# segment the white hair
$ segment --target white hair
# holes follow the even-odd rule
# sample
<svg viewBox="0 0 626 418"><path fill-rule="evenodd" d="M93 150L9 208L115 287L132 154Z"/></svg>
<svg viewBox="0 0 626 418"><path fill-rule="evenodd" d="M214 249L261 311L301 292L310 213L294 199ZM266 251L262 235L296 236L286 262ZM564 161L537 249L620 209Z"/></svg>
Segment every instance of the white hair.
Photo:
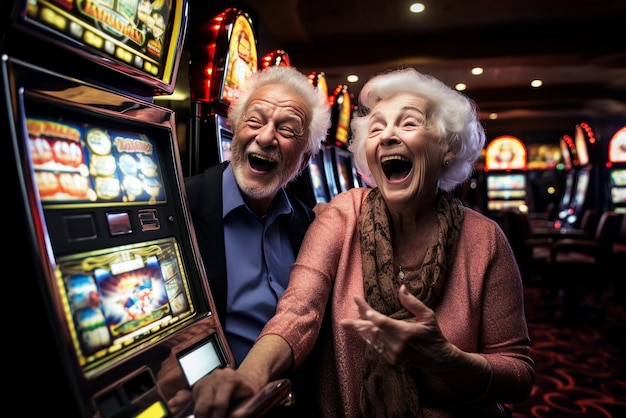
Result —
<svg viewBox="0 0 626 418"><path fill-rule="evenodd" d="M309 151L313 156L319 152L322 143L326 138L331 123L330 116L331 112L328 98L321 89L314 87L307 77L294 67L286 66L271 66L259 71L255 72L244 84L237 97L231 104L228 111L228 118L233 130L237 130L241 123L247 109L250 98L259 88L274 84L281 85L302 98L309 109L311 114L311 120L306 130L307 134L307 147L304 151Z"/></svg>
<svg viewBox="0 0 626 418"><path fill-rule="evenodd" d="M365 84L360 93L358 113L351 122L352 137L349 148L353 155L357 170L367 184L374 187L376 183L368 166L365 153L365 145L368 136L369 112L379 102L400 93L412 93L427 100L432 110L428 123L433 125L440 138L446 141L455 155L449 166L442 170L438 180L440 189L451 191L469 177L485 143L485 132L479 120L475 103L465 95L456 91L430 75L420 73L412 68L407 68L383 73L372 78Z"/></svg>

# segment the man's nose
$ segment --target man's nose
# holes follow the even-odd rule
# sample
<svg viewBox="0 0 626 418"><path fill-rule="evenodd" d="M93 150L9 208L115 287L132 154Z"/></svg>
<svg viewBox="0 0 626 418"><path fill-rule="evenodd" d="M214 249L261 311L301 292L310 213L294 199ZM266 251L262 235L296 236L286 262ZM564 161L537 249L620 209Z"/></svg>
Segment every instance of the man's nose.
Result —
<svg viewBox="0 0 626 418"><path fill-rule="evenodd" d="M276 145L277 141L276 135L276 131L275 127L273 123L267 123L261 127L258 131L257 135L256 140L261 146L265 147L269 146Z"/></svg>

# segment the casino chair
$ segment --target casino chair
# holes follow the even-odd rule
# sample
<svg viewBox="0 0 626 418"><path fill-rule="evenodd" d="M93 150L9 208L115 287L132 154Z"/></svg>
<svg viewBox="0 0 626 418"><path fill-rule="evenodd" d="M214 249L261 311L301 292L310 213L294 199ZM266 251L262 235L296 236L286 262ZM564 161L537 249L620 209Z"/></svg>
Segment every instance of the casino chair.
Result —
<svg viewBox="0 0 626 418"><path fill-rule="evenodd" d="M594 234L589 238L566 238L557 240L550 246L549 279L553 287L561 290L563 298L562 308L565 313L579 314L585 312L584 295L590 292L597 295L606 290L610 282L612 262L612 257L619 217L614 211L605 211L600 215Z"/></svg>
<svg viewBox="0 0 626 418"><path fill-rule="evenodd" d="M610 269L612 276L612 290L614 293L615 297L624 302L624 306L626 306L626 279L625 275L626 267L626 213L624 213L619 215L620 219L619 228L613 246L611 257L611 261L612 265Z"/></svg>
<svg viewBox="0 0 626 418"><path fill-rule="evenodd" d="M583 213L580 223L580 229L586 232L590 237L594 237L593 236L597 227L598 221L597 211L592 208L587 208Z"/></svg>
<svg viewBox="0 0 626 418"><path fill-rule="evenodd" d="M516 258L522 277L524 284L528 286L535 286L539 285L544 281L547 270L547 264L550 258L550 248L553 242L553 238L532 238L531 221L526 213L524 213L514 208L509 208L502 211L500 220L502 228L507 238Z"/></svg>

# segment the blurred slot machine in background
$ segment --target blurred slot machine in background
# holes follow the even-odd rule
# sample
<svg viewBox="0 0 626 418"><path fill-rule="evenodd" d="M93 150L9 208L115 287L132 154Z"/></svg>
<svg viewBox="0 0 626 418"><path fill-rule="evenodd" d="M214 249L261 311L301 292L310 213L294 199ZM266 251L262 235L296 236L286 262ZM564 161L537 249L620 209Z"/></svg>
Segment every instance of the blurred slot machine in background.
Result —
<svg viewBox="0 0 626 418"><path fill-rule="evenodd" d="M608 150L608 164L607 162L609 182L610 201L612 209L618 213L626 213L626 125L615 133L609 141Z"/></svg>
<svg viewBox="0 0 626 418"><path fill-rule="evenodd" d="M228 107L236 95L240 87L259 67L256 36L250 16L245 12L236 8L228 8L204 24L195 38L190 40L190 53L189 74L191 101L191 121L189 142L186 148L188 171L185 175L199 174L209 167L230 159L230 145L233 133L227 119Z"/></svg>
<svg viewBox="0 0 626 418"><path fill-rule="evenodd" d="M554 220L554 226L560 228L561 224L565 222L565 219L568 215L568 211L573 198L575 182L576 182L577 168L579 163L573 138L570 135L566 134L560 137L559 144L562 152L565 177L562 186L562 190L557 208L556 216Z"/></svg>
<svg viewBox="0 0 626 418"><path fill-rule="evenodd" d="M331 129L335 141L334 146L336 174L340 191L345 191L355 187L362 187L360 178L357 174L352 155L348 148L350 133L350 124L354 107L352 96L347 85L343 84L336 87L331 97L331 102L333 118L336 124Z"/></svg>
<svg viewBox="0 0 626 418"><path fill-rule="evenodd" d="M325 143L322 150L324 171L331 198L340 193L348 190L354 187L360 187L359 178L357 175L351 152L348 149L348 144L350 133L350 125L353 109L353 104L351 95L348 86L340 83L330 95L329 99L331 107L331 127Z"/></svg>
<svg viewBox="0 0 626 418"><path fill-rule="evenodd" d="M520 139L509 135L505 135L493 139L487 146L485 152L485 163L484 167L487 195L487 212L491 215L497 215L499 211L509 208L515 208L522 212L528 212L527 199L527 152L526 147Z"/></svg>
<svg viewBox="0 0 626 418"><path fill-rule="evenodd" d="M261 58L261 68L263 69L272 66L291 66L291 61L287 52L281 49L277 49L266 54Z"/></svg>
<svg viewBox="0 0 626 418"><path fill-rule="evenodd" d="M583 212L589 208L597 210L597 213L601 213L600 205L602 202L599 196L600 190L599 182L601 177L597 171L602 167L594 163L595 158L598 158L596 150L596 140L595 135L589 125L585 123L576 124L574 138L574 145L576 158L574 165L576 168L576 176L572 194L568 207L561 215L563 222L563 226L579 227Z"/></svg>
<svg viewBox="0 0 626 418"><path fill-rule="evenodd" d="M19 276L6 282L5 294L19 302L26 317L5 326L5 336L16 343L10 360L26 372L14 375L10 387L34 398L32 403L14 405L33 415L47 415L52 409L64 416L103 417L170 416L166 401L178 388L186 388L212 370L235 363L214 312L213 300L200 261L185 201L173 111L154 105L153 96L172 93L186 29L188 6L185 0L162 2L141 1L93 2L28 0L3 3L10 23L3 31L1 63L3 136L6 148L2 158L6 172L4 197L10 204L10 224L20 232L8 241L13 254L19 254ZM55 387L55 405L39 401L37 390Z"/></svg>

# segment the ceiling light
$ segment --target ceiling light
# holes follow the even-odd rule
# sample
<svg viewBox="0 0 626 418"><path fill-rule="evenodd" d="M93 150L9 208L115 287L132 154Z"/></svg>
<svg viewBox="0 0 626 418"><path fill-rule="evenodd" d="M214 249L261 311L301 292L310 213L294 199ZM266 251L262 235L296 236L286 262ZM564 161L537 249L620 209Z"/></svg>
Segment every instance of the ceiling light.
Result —
<svg viewBox="0 0 626 418"><path fill-rule="evenodd" d="M410 5L410 8L409 8L412 13L422 13L425 9L425 5L421 3L414 3Z"/></svg>
<svg viewBox="0 0 626 418"><path fill-rule="evenodd" d="M462 83L458 83L455 85L455 89L458 91L462 91L466 89L467 88L466 84Z"/></svg>
<svg viewBox="0 0 626 418"><path fill-rule="evenodd" d="M355 83L359 81L359 79L358 75L354 74L351 74L346 77L347 81L351 83Z"/></svg>
<svg viewBox="0 0 626 418"><path fill-rule="evenodd" d="M482 75L483 73L483 68L481 67L475 67L471 69L471 74L474 75Z"/></svg>
<svg viewBox="0 0 626 418"><path fill-rule="evenodd" d="M541 87L543 83L542 80L538 79L534 79L536 80L532 80L530 84L531 84L532 87L536 88Z"/></svg>
<svg viewBox="0 0 626 418"><path fill-rule="evenodd" d="M489 114L489 118L490 120L494 120L498 118L498 114L494 112Z"/></svg>

